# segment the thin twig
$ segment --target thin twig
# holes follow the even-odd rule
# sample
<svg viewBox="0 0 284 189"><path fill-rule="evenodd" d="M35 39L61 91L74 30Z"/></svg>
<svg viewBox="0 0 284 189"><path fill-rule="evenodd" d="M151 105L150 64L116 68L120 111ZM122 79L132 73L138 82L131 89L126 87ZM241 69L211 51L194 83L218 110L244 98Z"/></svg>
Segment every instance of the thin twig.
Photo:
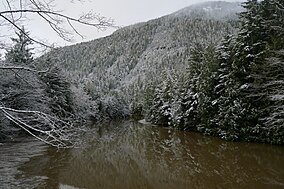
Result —
<svg viewBox="0 0 284 189"><path fill-rule="evenodd" d="M70 137L69 133L70 132L65 129L72 129L72 125L57 118L44 113L39 111L18 110L10 108L8 108L4 106L0 106L0 110L3 112L5 117L30 134L31 135L41 141L52 146L54 146L60 148L69 148L74 147L74 144L70 141ZM47 130L43 130L38 128L34 126L32 126L25 122L25 120L21 119L21 118L14 115L12 115L12 113L28 115L29 120L34 122L35 121L44 126L45 125L49 127L49 129Z"/></svg>
<svg viewBox="0 0 284 189"><path fill-rule="evenodd" d="M107 20L102 17L102 18L99 17L95 15L90 16L88 13L89 16L82 16L82 17L78 19L59 13L50 11L42 10L36 10L24 9L22 10L18 10L4 11L0 12L0 15L15 13L41 13L58 16L62 18L69 19L67 20L78 22L82 24L96 27L100 29L100 28L109 27L115 27L113 24L112 20ZM91 19L95 19L99 22L97 23L91 23L83 20L89 20Z"/></svg>
<svg viewBox="0 0 284 189"><path fill-rule="evenodd" d="M0 11L0 17L1 17L5 20L7 21L18 30L22 32L23 32L23 33L27 38L36 43L49 48L54 48L51 46L49 46L39 41L32 38L27 34L15 23L8 18L3 15L2 14Z"/></svg>

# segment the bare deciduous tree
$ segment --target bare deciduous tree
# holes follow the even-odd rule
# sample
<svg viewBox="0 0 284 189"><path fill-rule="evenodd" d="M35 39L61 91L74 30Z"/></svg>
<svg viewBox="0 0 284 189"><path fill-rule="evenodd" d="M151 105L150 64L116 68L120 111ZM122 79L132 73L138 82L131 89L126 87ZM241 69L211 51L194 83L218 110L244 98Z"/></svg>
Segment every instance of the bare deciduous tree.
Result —
<svg viewBox="0 0 284 189"><path fill-rule="evenodd" d="M56 10L55 0L47 0L49 1L41 0L4 0L3 4L4 10L0 10L0 26L9 26L19 31L22 31L21 24L29 19L31 15L36 16L40 18L50 26L54 32L56 32L58 36L66 41L72 41L72 36L77 35L83 38L83 36L77 29L74 25L74 23L78 23L84 25L90 26L100 30L110 27L115 27L112 19L107 18L91 11L83 14L77 18L64 14L62 11ZM45 46L52 47L36 39L31 37L27 35L32 41L38 44ZM79 1L83 0L76 0Z"/></svg>
<svg viewBox="0 0 284 189"><path fill-rule="evenodd" d="M83 38L83 36L77 29L74 24L77 23L95 28L100 30L109 27L115 27L112 20L95 13L91 11L83 14L77 18L65 14L61 11L56 10L56 0L3 0L2 5L3 9L0 9L0 27L4 28L7 27L23 33L28 39L35 43L45 47L52 47L52 46L36 38L29 36L23 29L22 24L28 21L31 16L36 16L44 21L58 36L66 41L72 41L72 36L77 35ZM0 97L0 111L4 117L39 140L56 147L65 148L75 146L71 139L74 133L67 132L74 127L73 125L43 112L30 110L22 110L6 107ZM7 70L14 72L19 71L33 72L36 74L44 73L48 71L40 71L27 67L11 65L12 64L7 65L1 62L0 70L4 71ZM5 43L0 41L0 49L5 49ZM8 37L0 33L0 39ZM77 1L84 1L82 0L70 0L70 3Z"/></svg>

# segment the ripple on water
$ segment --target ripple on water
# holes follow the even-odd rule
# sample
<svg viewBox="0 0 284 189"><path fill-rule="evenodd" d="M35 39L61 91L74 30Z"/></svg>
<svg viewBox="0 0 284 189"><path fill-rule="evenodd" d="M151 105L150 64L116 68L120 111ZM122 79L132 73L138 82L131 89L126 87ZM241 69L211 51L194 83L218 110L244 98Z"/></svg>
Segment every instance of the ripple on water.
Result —
<svg viewBox="0 0 284 189"><path fill-rule="evenodd" d="M12 142L3 143L0 147L1 154L0 155L0 184L1 188L6 189L13 188L32 188L37 186L45 177L38 176L31 178L27 178L23 176L24 173L18 169L21 165L30 160L30 158L44 154L45 150L46 150L47 146L41 142L40 142L28 137L29 138L22 138Z"/></svg>

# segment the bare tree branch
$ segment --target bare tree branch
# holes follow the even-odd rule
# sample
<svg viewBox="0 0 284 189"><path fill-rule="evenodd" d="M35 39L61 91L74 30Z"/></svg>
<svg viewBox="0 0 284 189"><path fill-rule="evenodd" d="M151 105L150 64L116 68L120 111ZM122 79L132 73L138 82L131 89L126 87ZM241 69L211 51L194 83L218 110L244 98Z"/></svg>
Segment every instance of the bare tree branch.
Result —
<svg viewBox="0 0 284 189"><path fill-rule="evenodd" d="M69 131L73 126L70 124L54 117L39 111L15 110L17 109L8 108L0 105L0 109L5 117L11 121L37 139L45 143L58 148L69 148L74 147L75 143L71 142L71 136ZM41 124L41 127L32 126L27 121L38 122L36 123ZM23 113L29 120L26 120L20 117Z"/></svg>
<svg viewBox="0 0 284 189"><path fill-rule="evenodd" d="M2 15L0 11L0 17L1 17L5 20L7 21L19 31L23 32L27 38L28 38L32 41L43 46L47 47L52 48L52 47L45 44L39 41L32 38L27 34L15 23L8 18Z"/></svg>
<svg viewBox="0 0 284 189"><path fill-rule="evenodd" d="M19 25L18 21L23 21L29 15L35 14L39 17L43 19L59 37L66 41L71 42L72 40L72 35L75 34L83 39L84 37L73 24L77 23L97 28L97 29L101 30L105 29L109 27L113 27L117 28L119 27L115 26L113 20L99 15L91 11L83 14L77 18L70 16L68 16L60 12L55 10L54 0L46 1L33 0L29 0L23 1L24 0L19 0L19 6L12 6L12 0L5 0L6 4L6 10L0 12L0 18L4 19L4 24L8 24L17 30L22 31ZM38 40L33 38L25 35L34 42L43 46L50 48L52 47ZM78 0L76 1L82 2L82 0ZM64 24L66 27L65 29Z"/></svg>
<svg viewBox="0 0 284 189"><path fill-rule="evenodd" d="M88 13L83 15L78 18L74 18L60 13L50 11L40 10L34 10L25 9L21 10L12 10L4 11L0 12L0 15L8 14L23 13L43 13L47 15L51 15L58 16L67 20L77 22L86 25L95 27L99 29L102 29L108 27L114 27L113 22L113 20L109 19L104 18L106 17L101 17L98 15L94 14L91 12ZM98 22L96 23L88 22L91 20L97 20Z"/></svg>
<svg viewBox="0 0 284 189"><path fill-rule="evenodd" d="M9 1L7 0L6 1L6 2L8 6L10 11L12 11L12 8ZM13 13L11 13L11 17L13 22L15 23L15 21Z"/></svg>
<svg viewBox="0 0 284 189"><path fill-rule="evenodd" d="M0 10L0 27L12 28L22 33L28 39L35 43L48 48L54 48L33 37L30 37L24 30L21 24L33 16L41 19L50 26L51 29L61 38L66 41L71 41L73 34L77 35L83 38L83 36L75 26L76 23L93 27L100 30L110 27L115 27L112 20L95 13L91 11L80 16L78 18L66 15L60 11L56 10L55 1L53 0L4 0L3 3L4 10ZM2 103L3 99L3 95L0 100L0 113L6 118L25 131L34 137L52 146L60 148L67 148L72 147L76 144L72 140L75 134L73 125L66 122L56 117L40 111L20 110L6 107L6 104ZM45 73L50 70L43 71L39 71L29 67L13 66L1 62L0 70L8 70L16 75L26 82L29 82L19 75L20 71L39 73ZM75 1L82 2L85 0L68 0L75 3ZM0 47L1 51L6 47Z"/></svg>
<svg viewBox="0 0 284 189"><path fill-rule="evenodd" d="M84 36L80 34L70 21L71 20L67 20L69 25L70 25L70 27L74 30L76 34L80 36L83 40Z"/></svg>

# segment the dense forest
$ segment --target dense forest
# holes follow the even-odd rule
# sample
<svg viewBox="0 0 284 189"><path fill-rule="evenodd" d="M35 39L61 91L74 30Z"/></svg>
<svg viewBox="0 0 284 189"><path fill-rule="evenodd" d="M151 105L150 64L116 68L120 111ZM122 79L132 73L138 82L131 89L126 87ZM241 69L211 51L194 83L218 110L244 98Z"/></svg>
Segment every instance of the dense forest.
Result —
<svg viewBox="0 0 284 189"><path fill-rule="evenodd" d="M206 43L198 41L191 49L187 72L179 73L176 78L172 74L156 87L154 93L154 100L147 115L148 120L157 124L165 124L184 129L198 131L203 133L220 137L229 140L235 140L258 141L279 144L283 144L284 138L284 122L283 69L283 36L284 32L282 22L284 17L283 6L284 4L279 1L263 1L251 0L243 4L245 11L241 13L239 18L240 26L239 31L234 35L230 35L224 36L222 42L218 44Z"/></svg>
<svg viewBox="0 0 284 189"><path fill-rule="evenodd" d="M7 52L2 65L18 67L23 69L0 69L0 103L1 138L12 137L17 130L25 128L29 132L36 128L44 131L53 126L68 128L71 122L78 122L78 128L86 119L94 122L124 118L145 119L153 124L191 131L195 131L233 141L252 141L279 144L284 144L284 36L284 2L279 0L249 0L243 4L218 1L195 5L164 17L120 29L107 37L71 46L55 49L39 58L33 59L29 49L30 41L18 32L18 39L12 39L15 43L14 47Z"/></svg>

